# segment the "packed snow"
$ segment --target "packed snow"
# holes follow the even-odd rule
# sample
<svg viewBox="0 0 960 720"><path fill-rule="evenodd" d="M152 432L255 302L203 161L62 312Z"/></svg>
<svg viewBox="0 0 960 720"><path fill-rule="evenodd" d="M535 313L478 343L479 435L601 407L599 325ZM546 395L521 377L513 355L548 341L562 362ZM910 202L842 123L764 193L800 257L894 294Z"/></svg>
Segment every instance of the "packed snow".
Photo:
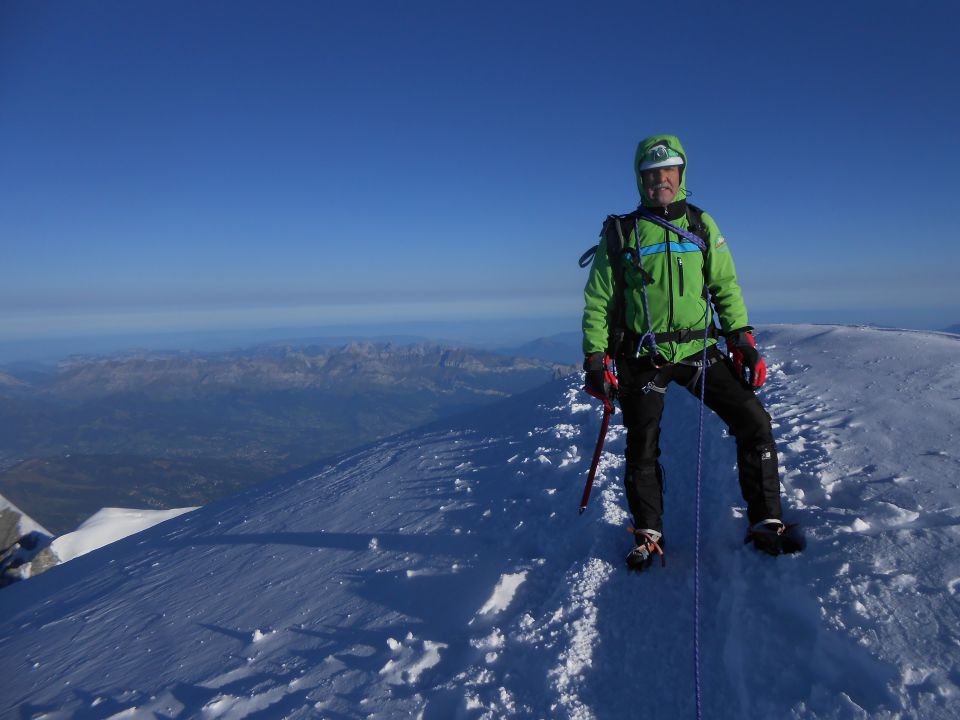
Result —
<svg viewBox="0 0 960 720"><path fill-rule="evenodd" d="M51 543L51 548L61 562L66 562L128 536L142 531L160 523L196 509L196 507L165 510L151 510L116 508L103 508L85 521L74 531L58 537Z"/></svg>
<svg viewBox="0 0 960 720"><path fill-rule="evenodd" d="M681 718L694 716L693 582L697 404L682 388L671 387L663 427L668 566L630 575L622 563L631 543L621 481L624 428L613 422L588 512L576 513L600 421L600 409L579 391L579 377L569 377L486 410L403 434L344 456L310 477L279 480L163 523L0 591L0 716L59 718L155 717L172 718ZM757 333L771 372L761 396L772 415L780 449L786 517L807 527L807 552L772 558L743 545L744 510L736 478L734 445L718 418L706 414L701 561L701 663L704 718L954 718L960 697L960 448L960 338L943 334L827 326L773 326Z"/></svg>

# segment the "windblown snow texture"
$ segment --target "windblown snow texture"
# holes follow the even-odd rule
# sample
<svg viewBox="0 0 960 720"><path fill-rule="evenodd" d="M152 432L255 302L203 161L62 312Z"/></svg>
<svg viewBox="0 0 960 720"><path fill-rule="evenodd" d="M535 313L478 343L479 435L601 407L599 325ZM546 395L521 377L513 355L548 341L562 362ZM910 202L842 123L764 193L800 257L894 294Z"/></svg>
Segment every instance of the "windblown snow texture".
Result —
<svg viewBox="0 0 960 720"><path fill-rule="evenodd" d="M663 432L668 565L639 576L625 572L622 558L631 544L621 484L623 427L613 424L590 508L579 517L578 503L600 421L600 408L579 392L579 378L570 377L461 420L398 436L341 459L310 478L273 482L149 529L0 592L0 715L25 717L382 718L585 718L693 716L693 510L697 406L681 388L671 388ZM960 650L957 593L960 588L960 443L960 342L954 336L857 328L780 326L757 333L771 371L763 396L780 443L788 518L805 524L811 545L804 554L771 558L741 545L745 522L735 474L733 441L715 416L706 421L702 567L702 657L704 717L954 718L958 701Z"/></svg>

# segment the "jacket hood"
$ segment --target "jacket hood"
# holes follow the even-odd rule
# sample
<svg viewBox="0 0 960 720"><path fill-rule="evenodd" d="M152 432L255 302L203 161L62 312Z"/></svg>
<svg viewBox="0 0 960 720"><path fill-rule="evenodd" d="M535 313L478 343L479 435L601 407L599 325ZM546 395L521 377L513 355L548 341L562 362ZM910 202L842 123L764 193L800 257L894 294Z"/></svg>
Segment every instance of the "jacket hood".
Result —
<svg viewBox="0 0 960 720"><path fill-rule="evenodd" d="M642 204L648 205L648 202L644 196L640 170L640 165L649 150L658 145L663 145L679 154L683 160L680 177L680 185L674 203L687 197L686 184L687 156L678 138L672 135L661 134L648 137L639 143L634 160L634 168Z"/></svg>

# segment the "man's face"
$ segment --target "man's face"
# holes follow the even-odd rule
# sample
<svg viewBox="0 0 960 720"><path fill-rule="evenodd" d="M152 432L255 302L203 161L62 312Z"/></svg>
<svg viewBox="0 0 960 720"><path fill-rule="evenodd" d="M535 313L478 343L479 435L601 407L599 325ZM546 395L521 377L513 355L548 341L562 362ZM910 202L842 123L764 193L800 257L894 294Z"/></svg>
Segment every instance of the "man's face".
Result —
<svg viewBox="0 0 960 720"><path fill-rule="evenodd" d="M680 166L669 166L641 171L641 177L645 198L656 206L666 207L673 201L680 187Z"/></svg>

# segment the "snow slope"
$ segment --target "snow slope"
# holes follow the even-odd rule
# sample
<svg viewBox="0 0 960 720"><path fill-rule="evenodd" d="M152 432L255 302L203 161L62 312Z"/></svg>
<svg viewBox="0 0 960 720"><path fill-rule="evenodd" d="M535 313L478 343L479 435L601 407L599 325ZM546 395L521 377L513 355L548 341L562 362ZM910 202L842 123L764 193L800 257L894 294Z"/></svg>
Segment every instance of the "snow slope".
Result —
<svg viewBox="0 0 960 720"><path fill-rule="evenodd" d="M74 531L60 536L52 541L51 548L60 562L66 562L128 536L140 532L155 525L196 509L195 507L164 510L154 510L119 508L103 508L86 520Z"/></svg>
<svg viewBox="0 0 960 720"><path fill-rule="evenodd" d="M621 559L630 545L620 478L623 428L613 426L589 512L576 511L600 418L595 404L586 404L573 376L459 420L394 437L341 459L310 477L275 481L152 528L0 592L0 716L11 717L394 718L680 718L693 717L693 517L696 402L678 387L671 388L663 431L669 563L640 576L625 572ZM701 645L704 718L955 718L960 684L960 492L960 448L960 338L938 334L820 326L774 326L758 334L771 371L762 396L776 423L789 517L806 524L811 547L802 555L770 558L742 546L744 523L734 467L734 444L715 417L707 415L703 512Z"/></svg>

